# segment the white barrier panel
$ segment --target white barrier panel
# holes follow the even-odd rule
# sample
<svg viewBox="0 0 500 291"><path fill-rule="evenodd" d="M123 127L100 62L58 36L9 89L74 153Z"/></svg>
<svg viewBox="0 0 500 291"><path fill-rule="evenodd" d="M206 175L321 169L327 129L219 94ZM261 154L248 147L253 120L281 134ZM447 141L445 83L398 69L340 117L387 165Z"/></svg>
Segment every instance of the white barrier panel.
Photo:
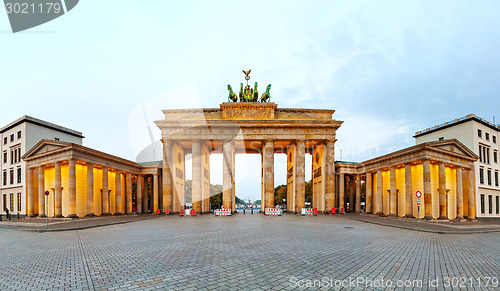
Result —
<svg viewBox="0 0 500 291"><path fill-rule="evenodd" d="M282 210L278 208L266 208L265 211L265 215L269 215L280 216L282 215Z"/></svg>
<svg viewBox="0 0 500 291"><path fill-rule="evenodd" d="M229 216L233 215L231 213L231 209L218 209L214 211L215 216Z"/></svg>
<svg viewBox="0 0 500 291"><path fill-rule="evenodd" d="M301 213L301 215L308 215L312 216L313 214L313 209L311 208L302 208Z"/></svg>

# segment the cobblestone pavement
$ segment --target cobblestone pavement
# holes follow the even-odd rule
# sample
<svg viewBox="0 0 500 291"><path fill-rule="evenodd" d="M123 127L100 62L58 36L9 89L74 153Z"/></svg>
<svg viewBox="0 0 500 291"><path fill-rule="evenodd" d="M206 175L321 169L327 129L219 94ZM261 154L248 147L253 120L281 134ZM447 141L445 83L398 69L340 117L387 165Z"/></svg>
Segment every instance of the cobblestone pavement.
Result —
<svg viewBox="0 0 500 291"><path fill-rule="evenodd" d="M441 290L448 283L463 285L463 290L497 290L500 276L500 233L462 234L438 234L376 225L336 216L301 217L292 215L280 217L268 217L258 214L229 217L215 217L207 215L192 217L169 216L129 223L72 231L40 233L0 229L0 290L38 290L42 289L91 290L165 289L172 290L216 289L221 290L284 290L301 289L314 284L327 289L366 290L380 289L401 290L397 285L415 286L414 290Z"/></svg>

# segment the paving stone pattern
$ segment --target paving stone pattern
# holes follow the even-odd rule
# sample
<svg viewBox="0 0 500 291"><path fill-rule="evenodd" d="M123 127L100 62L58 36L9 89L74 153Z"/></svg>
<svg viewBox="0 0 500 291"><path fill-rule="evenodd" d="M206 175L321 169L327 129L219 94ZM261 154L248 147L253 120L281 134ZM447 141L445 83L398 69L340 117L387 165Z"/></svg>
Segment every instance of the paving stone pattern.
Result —
<svg viewBox="0 0 500 291"><path fill-rule="evenodd" d="M62 232L37 233L0 229L0 290L133 290L195 290L199 289L222 290L303 290L309 284L316 284L310 289L381 290L443 290L445 278L472 278L474 282L467 281L464 290L500 290L490 281L488 286L484 286L488 277L500 278L500 233L460 234L438 234L381 226L335 216L302 217L291 215L271 217L255 214L230 217L215 217L206 215L193 217L172 216L102 227ZM398 279L406 283L410 280L421 280L422 285L415 288L397 288ZM429 285L429 280L438 278L438 288ZM383 280L392 282L393 286L379 285ZM365 280L362 284L349 285L349 278L354 282ZM478 285L477 278L481 279L482 285ZM366 285L369 279L373 285Z"/></svg>

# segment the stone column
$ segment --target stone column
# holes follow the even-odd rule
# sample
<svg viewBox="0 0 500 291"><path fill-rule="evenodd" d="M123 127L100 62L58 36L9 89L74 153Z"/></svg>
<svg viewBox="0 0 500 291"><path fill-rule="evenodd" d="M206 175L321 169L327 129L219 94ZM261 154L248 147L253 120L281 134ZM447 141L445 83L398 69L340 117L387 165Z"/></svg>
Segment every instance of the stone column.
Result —
<svg viewBox="0 0 500 291"><path fill-rule="evenodd" d="M125 173L125 175L123 175L125 186L125 193L122 194L122 204L123 214L128 214L132 213L132 173Z"/></svg>
<svg viewBox="0 0 500 291"><path fill-rule="evenodd" d="M152 188L153 190L152 180L149 176L145 175L144 178L144 184L143 199L142 212L144 213L148 213L150 208L152 209L151 203L152 201ZM151 179L151 183L150 181ZM149 184L149 188L148 186Z"/></svg>
<svg viewBox="0 0 500 291"><path fill-rule="evenodd" d="M87 165L87 212L86 217L90 217L95 216L93 209L94 205L94 185L93 164L89 163Z"/></svg>
<svg viewBox="0 0 500 291"><path fill-rule="evenodd" d="M305 140L298 140L296 143L296 156L295 160L296 170L295 169L296 175L295 179L296 187L295 185L296 193L295 192L296 209L297 213L301 213L301 209L305 207Z"/></svg>
<svg viewBox="0 0 500 291"><path fill-rule="evenodd" d="M461 167L456 168L456 175L457 203L457 215L456 219L458 220L462 220L464 219L463 214L464 216L463 209L463 182L462 177L463 173Z"/></svg>
<svg viewBox="0 0 500 291"><path fill-rule="evenodd" d="M366 181L365 188L366 190L365 197L366 202L365 200L366 213L369 214L373 213L372 206L372 174L371 172L367 172L366 175Z"/></svg>
<svg viewBox="0 0 500 291"><path fill-rule="evenodd" d="M157 213L156 212L159 206L158 201L159 203L159 189L158 178L158 174L153 174L153 213ZM171 208L171 204L172 200L170 200L170 206ZM165 189L163 189L163 193L165 193ZM165 186L165 181L163 185ZM170 193L170 198L172 197ZM170 208L165 208L168 209L172 209Z"/></svg>
<svg viewBox="0 0 500 291"><path fill-rule="evenodd" d="M45 199L46 199L44 194L45 190L44 175L45 166L40 166L39 169L38 188L38 198L39 204L38 202L39 213L39 217L44 217L46 216L45 209Z"/></svg>
<svg viewBox="0 0 500 291"><path fill-rule="evenodd" d="M235 212L235 209L232 209L233 201L233 187L234 171L233 167L234 153L234 145L232 141L226 140L223 145L223 207L226 209L230 209Z"/></svg>
<svg viewBox="0 0 500 291"><path fill-rule="evenodd" d="M433 219L432 214L432 195L431 180L430 161L426 159L423 163L423 173L424 195L424 212L425 214L424 219L431 220Z"/></svg>
<svg viewBox="0 0 500 291"><path fill-rule="evenodd" d="M27 182L26 186L27 196L27 213L26 213L28 217L33 217L35 216L34 209L34 183L33 179L34 173L34 169L32 168L28 168L27 171Z"/></svg>
<svg viewBox="0 0 500 291"><path fill-rule="evenodd" d="M102 199L103 211L102 215L110 215L110 209L109 196L108 177L108 169L107 167L103 167L102 180Z"/></svg>
<svg viewBox="0 0 500 291"><path fill-rule="evenodd" d="M203 181L202 170L203 166L202 151L202 142L198 140L193 140L192 143L192 204L193 208L197 214L201 213L202 209L201 205L202 201L202 193Z"/></svg>
<svg viewBox="0 0 500 291"><path fill-rule="evenodd" d="M136 201L137 213L140 214L142 213L142 201L143 197L142 184L142 175L138 174L137 177L137 181L136 185L137 189L136 194Z"/></svg>
<svg viewBox="0 0 500 291"><path fill-rule="evenodd" d="M446 189L446 180L445 165L442 161L439 164L439 176L438 174L439 182L439 218L437 219L446 220L447 218L447 211L446 198L447 194Z"/></svg>
<svg viewBox="0 0 500 291"><path fill-rule="evenodd" d="M468 219L471 220L475 220L476 218L476 202L475 198L476 198L475 177L475 170L473 164L470 169L468 171L468 194L469 192L468 199Z"/></svg>
<svg viewBox="0 0 500 291"><path fill-rule="evenodd" d="M355 197L355 179L354 175L349 175L349 213L354 213Z"/></svg>
<svg viewBox="0 0 500 291"><path fill-rule="evenodd" d="M326 184L325 185L325 212L330 212L335 206L335 174L334 151L334 146L335 140L327 140L325 149L326 153L325 166L325 176L324 180Z"/></svg>
<svg viewBox="0 0 500 291"><path fill-rule="evenodd" d="M262 151L263 159L262 157L263 166L262 164L263 169L264 197L264 208L274 208L274 141L268 141L270 140L264 142L264 145Z"/></svg>
<svg viewBox="0 0 500 291"><path fill-rule="evenodd" d="M121 174L120 170L116 170L115 181L115 211L114 215L123 215L123 212L121 211L122 207L122 202L121 183Z"/></svg>
<svg viewBox="0 0 500 291"><path fill-rule="evenodd" d="M163 205L164 209L169 209L169 211L173 211L173 182L172 171L171 167L175 165L173 158L173 142L170 140L162 140L163 144L163 170L162 168L163 184L162 192L163 200ZM157 192L154 195L154 201L153 203L154 207L153 212L156 212L158 208L158 186L156 183L158 180L157 174L154 174L154 185L153 189Z"/></svg>
<svg viewBox="0 0 500 291"><path fill-rule="evenodd" d="M383 181L382 172L381 170L377 170L377 193L375 201L376 201L375 206L376 204L376 213L374 208L374 213L381 216L384 216L383 209L382 198L383 200Z"/></svg>
<svg viewBox="0 0 500 291"><path fill-rule="evenodd" d="M74 160L69 160L69 170L68 181L69 185L68 196L68 203L69 213L68 217L71 218L78 218L77 214L76 213L76 161Z"/></svg>
<svg viewBox="0 0 500 291"><path fill-rule="evenodd" d="M345 187L345 176L342 172L340 175L339 173L339 198L338 211L339 213L343 213L345 212L344 205Z"/></svg>
<svg viewBox="0 0 500 291"><path fill-rule="evenodd" d="M62 212L62 197L61 176L61 162L56 162L55 165L55 173L54 177L55 195L55 217L59 218L63 217Z"/></svg>
<svg viewBox="0 0 500 291"><path fill-rule="evenodd" d="M412 179L411 164L406 164L405 167L405 185L406 205L406 209L405 214L406 212L406 217L410 218L414 217L413 212L413 199L415 199L412 193Z"/></svg>
<svg viewBox="0 0 500 291"><path fill-rule="evenodd" d="M391 167L390 170L390 185L389 204L389 215L392 216L397 216L397 206L396 187L396 180L395 167Z"/></svg>
<svg viewBox="0 0 500 291"><path fill-rule="evenodd" d="M356 174L355 176L356 186L356 194L355 211L356 213L360 213L361 211L361 176L360 174ZM366 203L365 204L366 206Z"/></svg>

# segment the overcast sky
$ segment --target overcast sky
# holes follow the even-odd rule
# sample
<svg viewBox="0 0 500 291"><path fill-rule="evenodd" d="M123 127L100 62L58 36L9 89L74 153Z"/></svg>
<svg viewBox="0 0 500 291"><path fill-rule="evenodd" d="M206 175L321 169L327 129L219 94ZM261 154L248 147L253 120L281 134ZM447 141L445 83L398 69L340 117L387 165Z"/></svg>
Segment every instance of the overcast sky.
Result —
<svg viewBox="0 0 500 291"><path fill-rule="evenodd" d="M333 118L345 121L337 134L336 159L352 161L361 161L413 145L414 132L473 112L491 122L500 109L500 1L242 1L84 0L69 13L51 22L24 32L12 34L6 12L0 11L0 76L1 124L6 124L24 115L29 115L84 132L84 145L134 161L141 149L160 137L152 122L162 118L161 109L179 108L217 107L227 99L227 83L236 88L243 79L242 69L252 69L251 80L259 82L261 88L272 83L271 99L281 107L324 108L337 110ZM260 156L237 156L237 197L260 199ZM276 185L285 183L285 155L276 155ZM218 154L212 160L212 183L222 183L222 162ZM148 126L152 129L153 139L149 135Z"/></svg>

